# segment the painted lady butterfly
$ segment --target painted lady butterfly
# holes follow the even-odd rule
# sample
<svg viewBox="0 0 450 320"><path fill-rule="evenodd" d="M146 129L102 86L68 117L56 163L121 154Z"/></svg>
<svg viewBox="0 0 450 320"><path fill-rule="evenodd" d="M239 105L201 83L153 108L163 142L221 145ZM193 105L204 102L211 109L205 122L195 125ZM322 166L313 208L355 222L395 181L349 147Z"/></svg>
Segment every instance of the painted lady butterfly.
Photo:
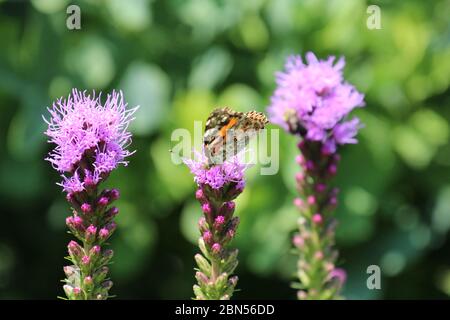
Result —
<svg viewBox="0 0 450 320"><path fill-rule="evenodd" d="M266 117L263 113L254 111L245 112L237 112L227 107L215 109L209 116L205 125L205 131L203 140L205 153L208 159L209 165L222 163L227 159L237 154L247 146L251 137L255 136L259 131L264 128L268 121Z"/></svg>

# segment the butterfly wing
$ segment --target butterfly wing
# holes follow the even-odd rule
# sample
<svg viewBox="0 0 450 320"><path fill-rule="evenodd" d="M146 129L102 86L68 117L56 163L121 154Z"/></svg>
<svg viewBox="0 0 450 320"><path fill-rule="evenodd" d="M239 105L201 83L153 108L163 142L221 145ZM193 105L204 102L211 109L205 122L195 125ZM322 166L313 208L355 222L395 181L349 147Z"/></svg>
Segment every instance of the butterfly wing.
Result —
<svg viewBox="0 0 450 320"><path fill-rule="evenodd" d="M238 123L243 114L242 112L237 112L227 107L218 108L211 112L205 124L204 145L205 152L211 164L223 161L225 152L222 151L225 143L227 133L232 126Z"/></svg>
<svg viewBox="0 0 450 320"><path fill-rule="evenodd" d="M251 137L255 135L259 130L263 129L265 125L268 121L264 114L260 112L252 111L245 113L232 110L229 108L225 107L216 109L211 113L206 122L205 128L204 141L205 152L209 160L209 164L214 164L221 163L228 158L237 154L242 150L246 148Z"/></svg>
<svg viewBox="0 0 450 320"><path fill-rule="evenodd" d="M243 150L246 149L251 139L257 135L260 130L264 129L265 125L268 121L266 117L263 113L254 111L250 111L243 114L243 116L240 121L236 126L232 128L229 135L233 138L228 140L228 142L226 145L226 154L232 156L236 155Z"/></svg>
<svg viewBox="0 0 450 320"><path fill-rule="evenodd" d="M221 135L219 134L221 129L223 135L223 128L227 127L231 123L232 119L238 119L242 117L244 113L234 111L227 107L222 108L218 108L211 112L207 120L205 125L204 144L208 145L213 142L216 137Z"/></svg>

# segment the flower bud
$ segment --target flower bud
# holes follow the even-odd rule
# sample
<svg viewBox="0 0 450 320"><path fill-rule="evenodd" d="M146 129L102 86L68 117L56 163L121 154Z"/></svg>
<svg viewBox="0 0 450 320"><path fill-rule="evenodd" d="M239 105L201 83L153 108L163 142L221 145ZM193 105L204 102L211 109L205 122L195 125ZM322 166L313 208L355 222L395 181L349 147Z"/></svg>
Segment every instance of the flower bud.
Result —
<svg viewBox="0 0 450 320"><path fill-rule="evenodd" d="M306 145L305 140L301 140L297 145L298 148L302 151L305 149Z"/></svg>
<svg viewBox="0 0 450 320"><path fill-rule="evenodd" d="M70 192L69 191L66 195L66 199L69 203L73 203L73 202L75 199L74 193Z"/></svg>
<svg viewBox="0 0 450 320"><path fill-rule="evenodd" d="M297 154L296 159L297 164L302 165L305 163L305 160L303 156L302 155L298 155Z"/></svg>
<svg viewBox="0 0 450 320"><path fill-rule="evenodd" d="M209 278L203 273L199 271L197 271L195 275L196 278L198 282L201 286L207 286L209 282Z"/></svg>
<svg viewBox="0 0 450 320"><path fill-rule="evenodd" d="M83 203L81 206L81 208L82 212L86 214L91 212L92 210L91 205L87 203Z"/></svg>
<svg viewBox="0 0 450 320"><path fill-rule="evenodd" d="M212 208L210 204L208 203L204 203L202 206L202 210L205 215L210 215L212 212Z"/></svg>
<svg viewBox="0 0 450 320"><path fill-rule="evenodd" d="M228 275L225 273L221 273L215 280L214 286L217 288L224 288L226 286L228 278Z"/></svg>
<svg viewBox="0 0 450 320"><path fill-rule="evenodd" d="M107 275L109 271L109 268L106 266L104 266L95 272L94 277L96 283L101 283L105 278L106 280Z"/></svg>
<svg viewBox="0 0 450 320"><path fill-rule="evenodd" d="M67 284L63 286L63 289L66 295L69 299L72 297L73 293L73 287L70 285Z"/></svg>
<svg viewBox="0 0 450 320"><path fill-rule="evenodd" d="M90 261L88 262L96 263L100 257L100 256L102 249L101 250L100 246L96 245L97 246L93 246L89 252L89 257Z"/></svg>
<svg viewBox="0 0 450 320"><path fill-rule="evenodd" d="M84 229L83 219L79 216L76 216L73 218L73 222L74 228L78 230L79 231L85 230Z"/></svg>
<svg viewBox="0 0 450 320"><path fill-rule="evenodd" d="M97 229L94 225L91 224L86 230L85 233L85 238L88 243L92 243L94 242L96 237Z"/></svg>
<svg viewBox="0 0 450 320"><path fill-rule="evenodd" d="M219 215L223 216L226 220L227 219L233 215L235 208L235 203L232 201L228 201L223 204L220 210L220 211Z"/></svg>
<svg viewBox="0 0 450 320"><path fill-rule="evenodd" d="M90 257L85 255L85 256L82 257L81 262L82 264L86 266L90 264L91 260Z"/></svg>
<svg viewBox="0 0 450 320"><path fill-rule="evenodd" d="M224 216L220 215L216 217L214 221L214 228L217 230L221 230L225 222L225 220Z"/></svg>
<svg viewBox="0 0 450 320"><path fill-rule="evenodd" d="M109 223L99 231L99 235L100 239L104 241L108 239L112 234L115 230L117 226L115 222L111 222Z"/></svg>
<svg viewBox="0 0 450 320"><path fill-rule="evenodd" d="M231 229L236 230L240 222L240 221L239 217L234 217L230 220L229 227L227 228Z"/></svg>
<svg viewBox="0 0 450 320"><path fill-rule="evenodd" d="M81 292L81 288L77 287L74 287L73 290L74 295L79 295Z"/></svg>
<svg viewBox="0 0 450 320"><path fill-rule="evenodd" d="M214 243L211 248L213 253L218 254L220 253L221 249L222 249L220 244L218 243Z"/></svg>
<svg viewBox="0 0 450 320"><path fill-rule="evenodd" d="M76 242L74 241L70 241L68 245L68 250L69 254L75 261L79 261L79 259L81 256L83 250L80 245Z"/></svg>
<svg viewBox="0 0 450 320"><path fill-rule="evenodd" d="M337 204L337 198L336 196L332 196L329 201L329 204L332 206L336 206Z"/></svg>
<svg viewBox="0 0 450 320"><path fill-rule="evenodd" d="M117 224L113 221L111 222L109 222L105 227L109 230L110 234L110 235L116 230L117 226Z"/></svg>
<svg viewBox="0 0 450 320"><path fill-rule="evenodd" d="M211 232L207 230L208 231L205 231L202 235L202 237L205 243L209 244L212 241L213 237L212 233Z"/></svg>
<svg viewBox="0 0 450 320"><path fill-rule="evenodd" d="M211 272L211 266L209 262L200 254L196 254L194 257L195 260L201 272L202 271L204 273L209 275Z"/></svg>
<svg viewBox="0 0 450 320"><path fill-rule="evenodd" d="M235 209L235 202L231 201L227 202L226 201L225 205L227 209L228 210L230 211Z"/></svg>
<svg viewBox="0 0 450 320"><path fill-rule="evenodd" d="M228 231L227 229L226 235L226 239L227 241L231 241L234 238L235 234L235 230L231 229L229 229Z"/></svg>
<svg viewBox="0 0 450 320"><path fill-rule="evenodd" d="M347 276L346 272L342 269L340 268L336 268L330 272L329 275L329 279L332 281L336 281L337 285L340 287L342 287L346 280Z"/></svg>
<svg viewBox="0 0 450 320"><path fill-rule="evenodd" d="M74 229L75 228L74 221L73 217L71 216L70 216L66 218L66 224L70 229Z"/></svg>
<svg viewBox="0 0 450 320"><path fill-rule="evenodd" d="M106 228L101 228L99 232L99 236L102 241L103 239L103 241L109 238L110 234L109 230Z"/></svg>
<svg viewBox="0 0 450 320"><path fill-rule="evenodd" d="M328 168L328 173L331 175L335 175L337 172L337 166L335 164L331 164Z"/></svg>
<svg viewBox="0 0 450 320"><path fill-rule="evenodd" d="M302 209L303 208L303 204L304 204L302 199L298 198L296 198L293 200L293 204L299 209Z"/></svg>
<svg viewBox="0 0 450 320"><path fill-rule="evenodd" d="M307 201L309 205L314 205L316 203L316 199L315 196L311 195L307 197Z"/></svg>
<svg viewBox="0 0 450 320"><path fill-rule="evenodd" d="M107 264L112 258L114 254L113 250L109 249L104 251L102 257L101 262L102 266L103 264Z"/></svg>
<svg viewBox="0 0 450 320"><path fill-rule="evenodd" d="M304 246L304 238L302 237L298 234L295 234L293 238L293 242L294 246L300 249Z"/></svg>
<svg viewBox="0 0 450 320"><path fill-rule="evenodd" d="M305 300L307 299L307 295L306 291L300 290L297 292L297 296L298 300Z"/></svg>
<svg viewBox="0 0 450 320"><path fill-rule="evenodd" d="M238 217L233 217L227 225L226 230L225 241L227 242L231 241L234 237L236 233L236 231L240 221Z"/></svg>
<svg viewBox="0 0 450 320"><path fill-rule="evenodd" d="M119 213L119 209L117 207L114 207L110 208L107 212L106 210L105 217L108 222L109 221L115 217Z"/></svg>
<svg viewBox="0 0 450 320"><path fill-rule="evenodd" d="M324 257L324 255L322 251L318 251L314 254L314 258L319 261L323 259Z"/></svg>
<svg viewBox="0 0 450 320"><path fill-rule="evenodd" d="M91 276L87 276L83 279L85 280L83 281L86 286L91 286L93 284L93 280Z"/></svg>
<svg viewBox="0 0 450 320"><path fill-rule="evenodd" d="M199 190L198 188L195 194L196 199L200 201L204 201L205 199L203 190L199 188Z"/></svg>
<svg viewBox="0 0 450 320"><path fill-rule="evenodd" d="M99 232L99 235L103 241L104 241L110 237L116 229L117 228L117 224L113 221L111 221L111 222L101 229L102 233L100 234Z"/></svg>
<svg viewBox="0 0 450 320"><path fill-rule="evenodd" d="M104 207L104 206L108 205L109 201L109 200L106 196L102 196L102 198L101 196L97 203L100 207Z"/></svg>
<svg viewBox="0 0 450 320"><path fill-rule="evenodd" d="M199 228L201 233L206 232L204 231L208 230L208 227L205 217L200 217L198 222L198 226Z"/></svg>
<svg viewBox="0 0 450 320"><path fill-rule="evenodd" d="M120 197L120 193L118 189L112 189L110 192L110 199L114 201L119 199Z"/></svg>
<svg viewBox="0 0 450 320"><path fill-rule="evenodd" d="M313 215L312 220L314 223L318 225L322 223L323 221L322 215L319 213L317 213Z"/></svg>
<svg viewBox="0 0 450 320"><path fill-rule="evenodd" d="M316 185L316 188L315 188L318 193L321 193L325 191L326 189L326 185L322 183L320 183Z"/></svg>

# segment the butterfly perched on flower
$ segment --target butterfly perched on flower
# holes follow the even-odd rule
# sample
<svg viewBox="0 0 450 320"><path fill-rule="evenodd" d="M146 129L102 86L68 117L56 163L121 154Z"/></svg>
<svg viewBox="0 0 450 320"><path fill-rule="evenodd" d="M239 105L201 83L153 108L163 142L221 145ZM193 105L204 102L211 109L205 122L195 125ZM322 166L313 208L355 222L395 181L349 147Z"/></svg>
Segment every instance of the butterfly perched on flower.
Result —
<svg viewBox="0 0 450 320"><path fill-rule="evenodd" d="M218 108L211 112L206 122L203 142L205 154L207 156L209 165L219 164L230 158L246 148L251 137L255 136L259 131L263 129L268 122L267 118L263 113L254 111L244 112L238 112L226 107Z"/></svg>

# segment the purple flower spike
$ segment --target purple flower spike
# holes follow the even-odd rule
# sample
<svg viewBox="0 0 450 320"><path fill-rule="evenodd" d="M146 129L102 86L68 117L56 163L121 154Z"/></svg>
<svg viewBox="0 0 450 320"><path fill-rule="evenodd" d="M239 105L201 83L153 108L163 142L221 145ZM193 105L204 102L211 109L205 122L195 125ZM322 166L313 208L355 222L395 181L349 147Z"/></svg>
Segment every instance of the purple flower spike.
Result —
<svg viewBox="0 0 450 320"><path fill-rule="evenodd" d="M357 143L354 137L360 127L358 118L345 122L347 115L355 108L364 106L364 96L351 85L343 80L343 70L345 63L342 58L335 63L335 57L330 57L326 60L318 60L314 54L310 52L306 54L306 65L299 56L292 56L288 58L284 71L277 74L277 87L271 99L271 104L268 108L269 117L272 122L279 125L289 132L295 134L300 134L308 140L321 142L328 145L329 149L333 152L337 144Z"/></svg>
<svg viewBox="0 0 450 320"><path fill-rule="evenodd" d="M352 85L346 82L343 77L344 59L335 60L333 56L321 61L313 53L308 52L304 62L300 56L292 56L288 58L284 70L276 75L277 87L272 96L268 111L270 120L284 128L287 132L301 138L297 145L300 152L294 160L302 169L295 177L300 197L294 200L294 204L299 210L301 216L298 223L299 233L292 239L299 255L298 270L301 290L297 292L298 299L334 299L340 297L340 291L345 281L345 272L334 268L338 253L334 246L334 238L336 222L332 214L338 203L336 190L330 187L330 180L338 173L339 147L344 145L357 143L356 135L363 126L357 117L350 118L350 112L356 108L364 106L364 96ZM307 239L311 238L318 239L312 242Z"/></svg>
<svg viewBox="0 0 450 320"><path fill-rule="evenodd" d="M131 133L127 130L137 108L128 109L121 91L108 94L105 101L101 102L101 95L91 94L74 89L67 99L59 99L49 108L50 118L44 120L49 125L45 133L49 138L49 142L56 145L46 159L62 175L62 180L59 184L67 194L66 198L73 209L73 215L65 220L70 231L83 245L70 241L68 248L71 262L75 271L68 275L64 289L69 299L107 299L110 286L105 286L101 283L107 275L96 271L103 270L112 258L112 250L110 256L105 254L101 257L101 244L110 237L116 227L113 221L118 212L117 207L110 207L111 202L118 199L120 195L118 189L102 190L98 188L119 165L128 165L127 158L135 152L126 149L131 143Z"/></svg>
<svg viewBox="0 0 450 320"><path fill-rule="evenodd" d="M124 159L133 153L125 149L131 142L131 134L127 130L129 123L133 120L132 116L138 108L127 109L121 91L108 95L105 103L101 104L100 95L91 95L74 89L67 99L60 99L48 110L51 115L49 120L44 119L48 125L48 130L44 133L51 138L49 142L56 144L57 148L52 151L47 159L60 172L73 172L83 156L89 153L95 160L94 172L101 174L109 172L120 164L128 164Z"/></svg>
<svg viewBox="0 0 450 320"><path fill-rule="evenodd" d="M249 165L240 161L238 156L228 159L221 164L210 165L204 153L195 153L196 159L185 159L184 161L194 176L194 180L197 184L198 188L195 194L196 199L200 202L204 216L199 219L199 227L201 234L199 245L203 255L196 255L196 261L201 273L211 275L206 282L196 276L199 285L194 285L195 299L202 300L230 299L234 291L238 278L232 275L237 265L237 250L231 250L227 247L235 235L239 219L233 216L236 204L233 200L241 194L245 187L245 179L244 174Z"/></svg>

